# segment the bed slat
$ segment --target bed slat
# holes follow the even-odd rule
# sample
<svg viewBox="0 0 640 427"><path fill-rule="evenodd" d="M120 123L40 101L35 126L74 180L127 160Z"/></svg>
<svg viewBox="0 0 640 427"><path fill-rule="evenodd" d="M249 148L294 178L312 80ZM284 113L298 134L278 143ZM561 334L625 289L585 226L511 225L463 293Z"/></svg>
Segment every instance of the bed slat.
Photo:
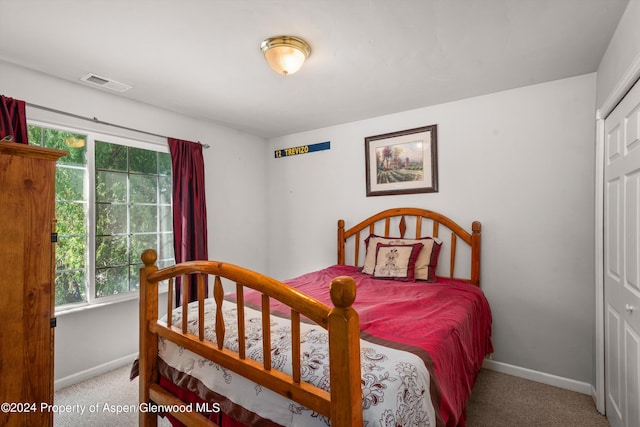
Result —
<svg viewBox="0 0 640 427"><path fill-rule="evenodd" d="M360 246L360 232L357 232L356 234L355 249L355 265L358 265L359 260Z"/></svg>
<svg viewBox="0 0 640 427"><path fill-rule="evenodd" d="M270 336L271 338L270 317L270 303L268 295L262 294L262 328L263 350L263 366L266 371L270 371L272 366L271 359L271 343Z"/></svg>
<svg viewBox="0 0 640 427"><path fill-rule="evenodd" d="M244 293L243 291L244 287L238 283L236 283L236 302L237 308L238 336L238 340L239 348L238 353L240 359L246 359L246 340L245 327L244 304Z"/></svg>
<svg viewBox="0 0 640 427"><path fill-rule="evenodd" d="M181 280L182 304L182 333L185 334L188 332L188 298L190 289L190 285L189 276L183 275Z"/></svg>
<svg viewBox="0 0 640 427"><path fill-rule="evenodd" d="M291 336L292 350L291 348L292 356L292 378L295 383L299 384L301 380L301 361L300 354L301 350L300 335L300 313L294 310L291 310Z"/></svg>
<svg viewBox="0 0 640 427"><path fill-rule="evenodd" d="M173 303L174 295L174 278L170 278L169 281L168 285L167 312L167 323L168 327L172 327L173 309L174 301Z"/></svg>
<svg viewBox="0 0 640 427"><path fill-rule="evenodd" d="M224 296L224 290L221 281L220 276L216 276L214 282L214 299L216 303L216 323L215 330L216 334L217 346L219 349L223 349L225 334L225 327L223 315L222 307Z"/></svg>
<svg viewBox="0 0 640 427"><path fill-rule="evenodd" d="M406 225L405 216L402 216L400 221L399 226L400 237L403 238L404 238L407 227Z"/></svg>
<svg viewBox="0 0 640 427"><path fill-rule="evenodd" d="M451 239L450 260L450 277L453 278L454 276L455 267L456 255L456 250L457 238L456 234L452 232L451 235Z"/></svg>
<svg viewBox="0 0 640 427"><path fill-rule="evenodd" d="M204 341L205 321L204 322L205 317L204 315L205 311L204 303L205 297L205 275L201 274L197 274L197 286L198 308L198 326L199 324L198 336L200 341Z"/></svg>

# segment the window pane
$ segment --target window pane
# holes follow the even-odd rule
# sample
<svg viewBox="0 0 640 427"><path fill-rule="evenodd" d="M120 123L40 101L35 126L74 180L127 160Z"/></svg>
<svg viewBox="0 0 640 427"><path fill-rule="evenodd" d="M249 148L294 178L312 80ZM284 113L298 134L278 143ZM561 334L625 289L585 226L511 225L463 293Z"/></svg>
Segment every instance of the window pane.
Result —
<svg viewBox="0 0 640 427"><path fill-rule="evenodd" d="M29 144L68 151L68 154L60 158L56 163L56 231L58 235L58 239L55 250L56 258L55 304L60 305L86 301L86 265L88 256L87 239L87 209L86 178L87 174L86 163L87 135L79 133L54 129L32 125L28 125Z"/></svg>
<svg viewBox="0 0 640 427"><path fill-rule="evenodd" d="M150 174L157 174L157 152L153 151L135 148L131 147L133 148L129 148L130 162L129 172L134 172Z"/></svg>
<svg viewBox="0 0 640 427"><path fill-rule="evenodd" d="M131 203L156 203L157 199L157 176L134 175L130 175L130 183L131 187L130 192L131 195L130 200Z"/></svg>
<svg viewBox="0 0 640 427"><path fill-rule="evenodd" d="M66 146L63 141L63 139L67 133L54 129L44 129L43 137L44 139L44 146L48 148L52 148L57 149L64 150ZM73 137L73 135L68 133L69 137Z"/></svg>
<svg viewBox="0 0 640 427"><path fill-rule="evenodd" d="M127 232L127 205L122 205L96 204L96 235L123 234Z"/></svg>
<svg viewBox="0 0 640 427"><path fill-rule="evenodd" d="M96 171L96 186L95 193L97 202L102 202L125 203L127 200L127 174L114 172L100 171Z"/></svg>
<svg viewBox="0 0 640 427"><path fill-rule="evenodd" d="M65 271L56 273L56 279L55 300L56 306L73 303L83 302L87 301L85 283L85 270L79 270L77 271Z"/></svg>
<svg viewBox="0 0 640 427"><path fill-rule="evenodd" d="M140 264L136 264L131 266L130 271L130 280L129 287L130 291L134 291L139 290L139 273L140 269L144 266L141 262Z"/></svg>
<svg viewBox="0 0 640 427"><path fill-rule="evenodd" d="M60 149L67 151L69 154L61 157L58 161L59 165L86 166L86 146L78 148L64 147Z"/></svg>
<svg viewBox="0 0 640 427"><path fill-rule="evenodd" d="M43 128L37 126L29 125L28 126L28 140L30 145L34 145L41 146L43 145Z"/></svg>
<svg viewBox="0 0 640 427"><path fill-rule="evenodd" d="M59 235L67 235L71 234L76 235L86 235L86 221L85 204L82 202L70 202L58 201L56 204L56 211L57 225L56 230Z"/></svg>
<svg viewBox="0 0 640 427"><path fill-rule="evenodd" d="M158 153L158 174L162 176L171 176L172 168L172 164L171 157L169 153Z"/></svg>
<svg viewBox="0 0 640 427"><path fill-rule="evenodd" d="M101 169L117 171L127 171L127 147L119 145L107 143L107 142L96 141L95 146L95 164L97 169Z"/></svg>
<svg viewBox="0 0 640 427"><path fill-rule="evenodd" d="M157 234L139 234L137 235L132 235L131 240L130 263L132 264L141 263L141 258L142 252L148 249L152 249L157 250Z"/></svg>
<svg viewBox="0 0 640 427"><path fill-rule="evenodd" d="M172 180L171 176L159 176L159 196L160 198L159 203L164 204L171 204L172 200Z"/></svg>
<svg viewBox="0 0 640 427"><path fill-rule="evenodd" d="M172 258L172 260L159 261L156 263L159 269L167 267L172 266L176 263L175 262ZM164 283L168 283L168 279L167 281L162 282Z"/></svg>
<svg viewBox="0 0 640 427"><path fill-rule="evenodd" d="M120 267L96 269L96 282L95 297L97 298L124 293L128 291L128 283L129 279L128 275L129 271L129 265Z"/></svg>
<svg viewBox="0 0 640 427"><path fill-rule="evenodd" d="M163 232L172 231L173 219L172 210L172 206L159 206L160 218L160 226L159 231Z"/></svg>
<svg viewBox="0 0 640 427"><path fill-rule="evenodd" d="M85 135L52 129L44 129L43 135L44 141L44 147L51 148L67 151L69 154L58 159L58 164L75 165L86 165L86 135Z"/></svg>
<svg viewBox="0 0 640 427"><path fill-rule="evenodd" d="M70 237L61 237L59 238L55 248L56 258L56 270L62 270L85 269L86 261L86 235ZM84 284L82 286L84 289Z"/></svg>
<svg viewBox="0 0 640 427"><path fill-rule="evenodd" d="M96 197L99 202L96 207L96 296L101 297L138 289L138 271L141 265L140 254L147 249L158 250L159 227L172 237L171 202L171 160L169 154L132 147L124 147L120 150L117 145L104 142L96 142L96 168L103 169L96 172ZM125 236L128 244L125 251L120 246L125 244ZM160 226L158 217L160 208L162 217ZM158 203L160 191L163 204ZM164 171L165 175L159 175L159 168ZM110 248L117 243L118 248Z"/></svg>
<svg viewBox="0 0 640 427"><path fill-rule="evenodd" d="M127 250L128 245L126 236L96 236L96 265L98 268L116 265L121 265L128 264Z"/></svg>
<svg viewBox="0 0 640 427"><path fill-rule="evenodd" d="M160 246L159 250L158 259L163 260L174 260L174 248L173 233L160 233Z"/></svg>
<svg viewBox="0 0 640 427"><path fill-rule="evenodd" d="M56 170L56 199L69 201L72 200L84 200L84 178L87 170L83 168L72 168L64 167L59 165Z"/></svg>
<svg viewBox="0 0 640 427"><path fill-rule="evenodd" d="M157 206L153 205L132 205L130 211L131 221L131 232L136 233L153 232L157 230Z"/></svg>

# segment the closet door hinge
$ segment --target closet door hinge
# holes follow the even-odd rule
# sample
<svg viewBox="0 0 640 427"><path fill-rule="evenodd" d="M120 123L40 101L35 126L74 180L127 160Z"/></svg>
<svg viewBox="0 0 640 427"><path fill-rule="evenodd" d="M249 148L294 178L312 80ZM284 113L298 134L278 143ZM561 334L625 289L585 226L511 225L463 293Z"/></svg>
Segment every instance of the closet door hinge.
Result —
<svg viewBox="0 0 640 427"><path fill-rule="evenodd" d="M58 318L54 317L50 319L50 326L51 328L55 328L57 325L57 319Z"/></svg>

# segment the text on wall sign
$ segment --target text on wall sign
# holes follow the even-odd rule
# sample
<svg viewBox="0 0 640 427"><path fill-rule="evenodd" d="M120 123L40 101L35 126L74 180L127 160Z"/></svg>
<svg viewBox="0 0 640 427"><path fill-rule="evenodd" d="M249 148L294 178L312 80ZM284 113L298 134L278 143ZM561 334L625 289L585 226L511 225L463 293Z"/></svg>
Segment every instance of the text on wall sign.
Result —
<svg viewBox="0 0 640 427"><path fill-rule="evenodd" d="M330 141L320 143L300 146L275 150L274 157L277 158L292 156L296 155L305 154L317 151L326 150L330 149Z"/></svg>

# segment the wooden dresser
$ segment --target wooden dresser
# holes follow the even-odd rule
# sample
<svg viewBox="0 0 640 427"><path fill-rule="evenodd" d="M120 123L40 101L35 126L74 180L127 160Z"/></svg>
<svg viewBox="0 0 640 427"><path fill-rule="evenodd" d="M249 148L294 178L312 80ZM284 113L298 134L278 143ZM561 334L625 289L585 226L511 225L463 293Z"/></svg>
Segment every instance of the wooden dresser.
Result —
<svg viewBox="0 0 640 427"><path fill-rule="evenodd" d="M53 403L54 308L55 236L55 183L56 161L67 152L9 142L0 142L0 405L0 426L53 426L53 414L45 405Z"/></svg>

